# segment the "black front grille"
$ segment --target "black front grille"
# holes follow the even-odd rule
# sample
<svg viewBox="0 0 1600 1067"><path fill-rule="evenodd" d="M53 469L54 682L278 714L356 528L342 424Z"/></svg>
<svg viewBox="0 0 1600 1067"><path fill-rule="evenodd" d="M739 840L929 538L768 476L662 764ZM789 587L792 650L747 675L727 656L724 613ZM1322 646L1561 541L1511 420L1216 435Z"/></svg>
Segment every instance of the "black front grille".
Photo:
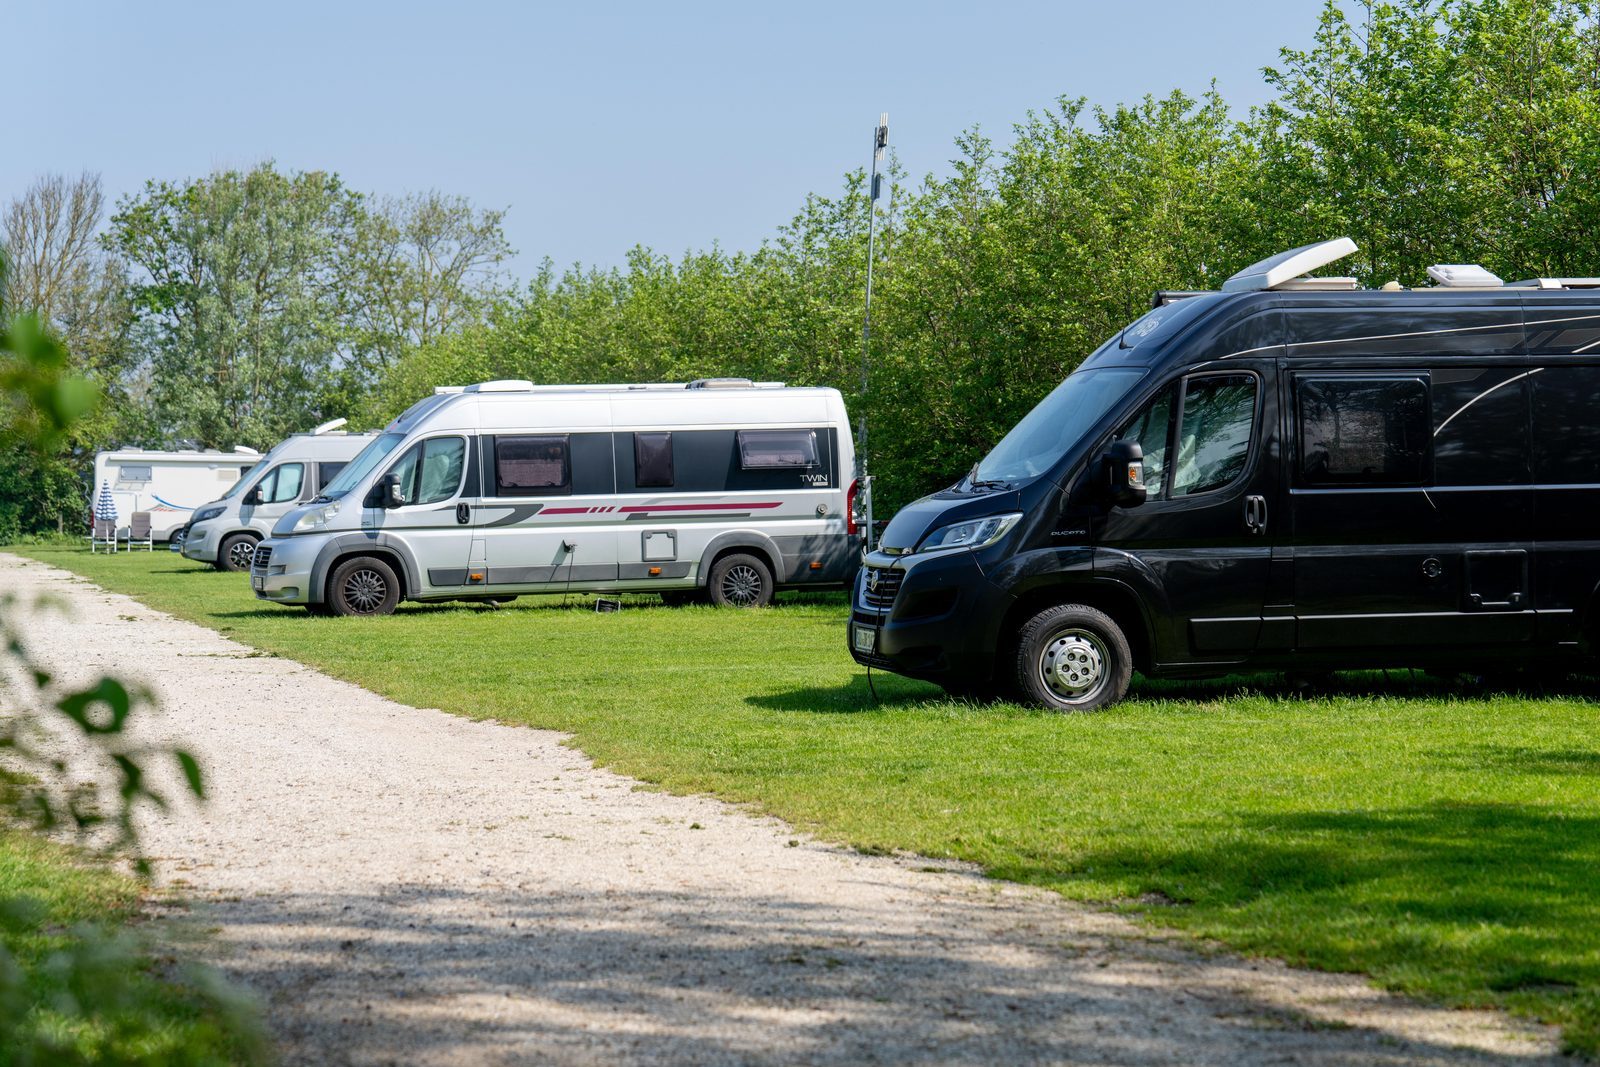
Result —
<svg viewBox="0 0 1600 1067"><path fill-rule="evenodd" d="M862 606L871 610L880 612L889 610L893 604L904 577L903 572L892 568L879 568L869 567L864 570L864 578L861 588L860 601Z"/></svg>
<svg viewBox="0 0 1600 1067"><path fill-rule="evenodd" d="M252 572L266 573L273 551L271 547L262 545L255 549L252 567Z"/></svg>

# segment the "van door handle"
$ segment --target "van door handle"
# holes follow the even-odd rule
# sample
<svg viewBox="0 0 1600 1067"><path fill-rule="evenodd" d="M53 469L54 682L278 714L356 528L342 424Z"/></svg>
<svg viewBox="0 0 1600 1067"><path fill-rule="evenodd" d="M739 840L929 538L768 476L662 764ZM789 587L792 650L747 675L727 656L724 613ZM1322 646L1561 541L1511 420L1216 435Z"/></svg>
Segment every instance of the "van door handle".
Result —
<svg viewBox="0 0 1600 1067"><path fill-rule="evenodd" d="M470 523L470 506L465 502L460 502L456 508L456 521L460 524L464 525Z"/></svg>
<svg viewBox="0 0 1600 1067"><path fill-rule="evenodd" d="M1245 524L1248 531L1253 534L1260 535L1265 533L1267 525L1267 504L1264 496L1256 495L1250 495L1245 498Z"/></svg>

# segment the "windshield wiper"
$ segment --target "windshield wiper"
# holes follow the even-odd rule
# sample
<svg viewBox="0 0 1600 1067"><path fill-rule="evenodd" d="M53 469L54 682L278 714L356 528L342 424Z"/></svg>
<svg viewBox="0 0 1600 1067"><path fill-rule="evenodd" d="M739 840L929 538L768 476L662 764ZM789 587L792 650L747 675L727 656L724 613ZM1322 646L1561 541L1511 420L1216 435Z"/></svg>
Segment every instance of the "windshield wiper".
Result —
<svg viewBox="0 0 1600 1067"><path fill-rule="evenodd" d="M977 490L1006 490L1012 488L1012 483L1004 480L995 480L973 479L969 482L972 489Z"/></svg>

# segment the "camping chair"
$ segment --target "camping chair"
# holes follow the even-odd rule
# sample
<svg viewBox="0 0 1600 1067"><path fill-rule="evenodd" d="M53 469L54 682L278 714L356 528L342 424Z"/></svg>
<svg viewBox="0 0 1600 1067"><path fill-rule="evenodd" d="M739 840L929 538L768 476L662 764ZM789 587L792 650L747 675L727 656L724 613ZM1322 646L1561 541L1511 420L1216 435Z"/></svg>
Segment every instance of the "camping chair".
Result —
<svg viewBox="0 0 1600 1067"><path fill-rule="evenodd" d="M147 512L134 512L131 516L126 538L129 551L136 545L142 545L149 551L153 551L153 543L151 514Z"/></svg>
<svg viewBox="0 0 1600 1067"><path fill-rule="evenodd" d="M92 522L91 553L99 551L102 546L106 551L114 553L117 551L117 537L118 529L115 519L94 518Z"/></svg>

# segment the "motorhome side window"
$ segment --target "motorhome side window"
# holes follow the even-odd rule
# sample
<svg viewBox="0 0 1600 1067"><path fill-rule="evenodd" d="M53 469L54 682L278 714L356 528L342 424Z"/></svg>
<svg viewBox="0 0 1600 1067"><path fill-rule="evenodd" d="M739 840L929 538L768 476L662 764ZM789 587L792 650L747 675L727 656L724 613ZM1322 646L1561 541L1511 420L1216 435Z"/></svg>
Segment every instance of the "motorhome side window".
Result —
<svg viewBox="0 0 1600 1067"><path fill-rule="evenodd" d="M458 492L464 467L465 441L458 437L442 437L429 439L409 449L388 473L398 477L403 499L408 506L433 503L448 499Z"/></svg>
<svg viewBox="0 0 1600 1067"><path fill-rule="evenodd" d="M1300 478L1305 485L1421 485L1425 478L1431 438L1428 384L1420 377L1336 377L1298 376L1295 383Z"/></svg>
<svg viewBox="0 0 1600 1067"><path fill-rule="evenodd" d="M537 495L569 495L572 490L569 439L566 435L552 436L502 436L495 439L495 474L496 494L502 496Z"/></svg>
<svg viewBox="0 0 1600 1067"><path fill-rule="evenodd" d="M319 492L325 489L330 482L347 466L344 462L333 462L323 461L318 463L317 488Z"/></svg>
<svg viewBox="0 0 1600 1067"><path fill-rule="evenodd" d="M263 479L260 486L263 503L271 504L294 501L299 498L304 476L304 466L299 463L286 463L278 466Z"/></svg>
<svg viewBox="0 0 1600 1067"><path fill-rule="evenodd" d="M806 429L788 430L742 430L737 432L737 444L739 449L741 469L751 470L816 468L819 464L815 430Z"/></svg>
<svg viewBox="0 0 1600 1067"><path fill-rule="evenodd" d="M1248 459L1256 406L1256 378L1252 375L1226 375L1191 378L1184 382L1180 406L1178 384L1166 386L1119 432L1118 437L1139 443L1143 449L1147 499L1155 500L1200 494L1225 487L1242 473ZM1173 435L1173 419L1177 419L1177 433Z"/></svg>
<svg viewBox="0 0 1600 1067"><path fill-rule="evenodd" d="M671 488L675 483L672 437L670 432L634 433L635 471L635 486L641 488Z"/></svg>

